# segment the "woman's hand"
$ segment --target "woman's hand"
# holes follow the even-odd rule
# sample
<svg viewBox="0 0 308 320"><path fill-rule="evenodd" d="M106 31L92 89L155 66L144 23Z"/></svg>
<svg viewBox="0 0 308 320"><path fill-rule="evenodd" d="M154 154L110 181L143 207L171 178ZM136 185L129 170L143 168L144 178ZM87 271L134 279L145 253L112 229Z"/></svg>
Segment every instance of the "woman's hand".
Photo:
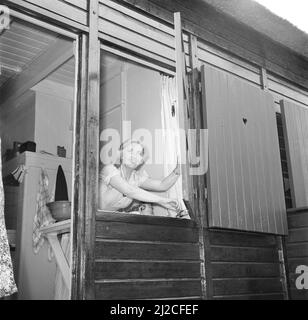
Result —
<svg viewBox="0 0 308 320"><path fill-rule="evenodd" d="M179 212L181 210L180 205L178 201L174 199L163 198L161 202L160 201L160 205L161 205L167 209L170 210L177 212Z"/></svg>
<svg viewBox="0 0 308 320"><path fill-rule="evenodd" d="M181 170L179 162L179 160L177 157L177 163L176 167L173 171L174 174L178 176L182 175L181 174Z"/></svg>

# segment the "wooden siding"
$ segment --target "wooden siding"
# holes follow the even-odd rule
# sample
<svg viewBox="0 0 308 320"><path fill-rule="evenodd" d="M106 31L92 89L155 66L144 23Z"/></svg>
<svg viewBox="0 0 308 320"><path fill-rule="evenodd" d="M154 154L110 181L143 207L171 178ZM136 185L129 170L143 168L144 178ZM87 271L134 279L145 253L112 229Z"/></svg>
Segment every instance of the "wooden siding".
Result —
<svg viewBox="0 0 308 320"><path fill-rule="evenodd" d="M288 101L282 101L281 104L283 123L284 133L286 144L288 163L291 180L291 191L293 206L295 208L305 207L308 206L308 109Z"/></svg>
<svg viewBox="0 0 308 320"><path fill-rule="evenodd" d="M36 14L40 14L47 17L65 24L71 27L83 30L88 30L88 0L6 0L3 2L11 8L23 8L31 11Z"/></svg>
<svg viewBox="0 0 308 320"><path fill-rule="evenodd" d="M122 48L126 51L133 52L139 56L145 57L151 61L155 61L159 64L169 67L175 68L175 37L174 28L168 25L148 17L141 13L123 6L115 1L105 0L100 2L100 8L99 13L100 17L99 26L101 40L112 43ZM186 34L184 37L185 45L185 51L187 55L187 66L190 61L188 56L189 52L188 37Z"/></svg>
<svg viewBox="0 0 308 320"><path fill-rule="evenodd" d="M96 232L96 245L95 254L96 258L95 273L96 299L104 299L108 300L119 299L159 299L178 298L201 299L200 256L198 242L198 230L192 221L154 217L138 216L117 213L111 214L101 212L97 215Z"/></svg>
<svg viewBox="0 0 308 320"><path fill-rule="evenodd" d="M288 211L288 221L290 233L289 232L289 237L286 238L287 260L287 265L289 280L290 298L294 300L308 300L308 289L302 289L300 290L296 288L296 279L302 274L296 274L296 269L300 266L304 266L308 267L308 208L304 208L302 209L296 209Z"/></svg>
<svg viewBox="0 0 308 320"><path fill-rule="evenodd" d="M286 296L283 290L278 251L277 238L271 235L244 233L223 230L219 231L207 230L206 233L209 239L209 245L207 257L210 261L208 265L210 276L208 280L211 282L210 289L208 293L209 299L220 300L248 300L269 299L282 300Z"/></svg>
<svg viewBox="0 0 308 320"><path fill-rule="evenodd" d="M199 40L198 43L198 56L201 64L211 65L224 71L226 71L251 83L259 87L261 86L260 69L252 64L239 59L218 49L211 46L203 41Z"/></svg>
<svg viewBox="0 0 308 320"><path fill-rule="evenodd" d="M203 80L204 106L206 110L206 125L209 131L209 172L208 176L209 212L210 227L216 227L277 234L287 234L286 213L276 119L273 99L271 95L242 81L230 75L207 66L202 68Z"/></svg>
<svg viewBox="0 0 308 320"><path fill-rule="evenodd" d="M159 16L157 17L172 24L173 16L173 12L180 11L182 14L184 28L195 35L199 38L225 51L233 54L255 64L266 68L272 72L291 80L308 88L307 77L307 63L304 57L300 56L269 39L265 37L260 33L250 28L230 17L220 12L203 1L197 0L184 1L180 0L122 0L128 4L146 12L146 14Z"/></svg>

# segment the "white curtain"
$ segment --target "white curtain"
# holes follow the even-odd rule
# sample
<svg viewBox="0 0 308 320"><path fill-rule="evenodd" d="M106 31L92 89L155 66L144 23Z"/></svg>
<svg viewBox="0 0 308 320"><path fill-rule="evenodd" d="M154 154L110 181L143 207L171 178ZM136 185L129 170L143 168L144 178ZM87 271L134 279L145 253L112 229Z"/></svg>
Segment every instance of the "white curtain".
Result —
<svg viewBox="0 0 308 320"><path fill-rule="evenodd" d="M161 110L162 128L162 141L161 141L164 171L165 176L169 175L175 167L178 159L179 163L181 163L181 146L179 130L179 116L177 100L176 82L176 78L163 75L161 77L161 94L162 106ZM182 209L186 209L183 201L182 178L180 177L175 186L168 191L168 197L170 198L177 199L181 205ZM176 213L172 211L169 211L169 216L175 217Z"/></svg>

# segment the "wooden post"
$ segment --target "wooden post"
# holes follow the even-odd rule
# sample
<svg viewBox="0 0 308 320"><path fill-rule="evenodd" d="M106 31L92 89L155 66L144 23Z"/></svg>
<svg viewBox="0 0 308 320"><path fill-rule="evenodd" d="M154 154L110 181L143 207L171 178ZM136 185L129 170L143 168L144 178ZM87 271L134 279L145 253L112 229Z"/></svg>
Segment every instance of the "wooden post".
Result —
<svg viewBox="0 0 308 320"><path fill-rule="evenodd" d="M179 125L180 129L184 129L185 131L188 129L186 124L187 114L187 106L185 102L184 79L186 75L185 64L185 58L183 54L183 42L182 29L181 16L179 12L174 14L174 15L176 50L176 71L177 91L179 118ZM186 133L184 138L181 134L180 140L181 146L181 159L182 163L181 168L183 183L183 196L185 200L189 201L189 187L188 170L189 166L187 154L187 138ZM183 151L182 148L186 148Z"/></svg>
<svg viewBox="0 0 308 320"><path fill-rule="evenodd" d="M212 296L212 279L210 255L210 246L207 219L206 192L206 184L205 175L193 177L194 183L194 198L196 214L199 232L199 245L201 265L200 266L201 275L202 297L204 299L210 299ZM194 123L194 128L199 130L204 128L203 121L203 117L202 102L200 88L200 65L197 46L198 42L196 36L190 35L191 58L192 80L192 84ZM202 157L202 150L200 150L200 139L197 142L197 151Z"/></svg>
<svg viewBox="0 0 308 320"><path fill-rule="evenodd" d="M289 300L289 291L287 275L286 268L286 262L285 255L286 249L284 245L284 241L282 236L276 236L279 259L280 267L280 272L283 290L284 292L284 298L285 300ZM267 71L265 68L261 67L261 81L262 89L265 91L269 91L268 76Z"/></svg>
<svg viewBox="0 0 308 320"><path fill-rule="evenodd" d="M267 70L265 68L261 67L261 82L262 88L264 91L268 91L268 83Z"/></svg>
<svg viewBox="0 0 308 320"><path fill-rule="evenodd" d="M94 255L95 239L95 219L98 206L98 177L99 155L99 105L100 61L100 45L98 36L99 0L93 0L89 2L89 34L81 37L79 77L79 88L78 111L76 149L76 173L74 226L75 230L74 234L72 299L83 300L95 299L94 267L95 259Z"/></svg>

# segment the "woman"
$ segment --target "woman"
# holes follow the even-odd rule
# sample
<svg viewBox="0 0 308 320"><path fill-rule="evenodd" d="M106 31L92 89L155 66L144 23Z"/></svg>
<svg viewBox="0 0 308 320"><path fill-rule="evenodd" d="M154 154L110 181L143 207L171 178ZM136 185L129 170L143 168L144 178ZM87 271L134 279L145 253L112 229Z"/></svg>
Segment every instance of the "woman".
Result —
<svg viewBox="0 0 308 320"><path fill-rule="evenodd" d="M146 174L143 167L147 159L145 147L141 143L137 141L128 140L121 145L120 150L120 161L119 165L106 165L101 172L99 185L100 187L100 209L110 211L120 211L126 208L135 200L146 203L154 203L162 206L169 210L180 212L180 207L178 201L150 193L149 191L158 192L166 192L176 183L180 175L179 163L173 172L167 177L161 181L152 179Z"/></svg>

